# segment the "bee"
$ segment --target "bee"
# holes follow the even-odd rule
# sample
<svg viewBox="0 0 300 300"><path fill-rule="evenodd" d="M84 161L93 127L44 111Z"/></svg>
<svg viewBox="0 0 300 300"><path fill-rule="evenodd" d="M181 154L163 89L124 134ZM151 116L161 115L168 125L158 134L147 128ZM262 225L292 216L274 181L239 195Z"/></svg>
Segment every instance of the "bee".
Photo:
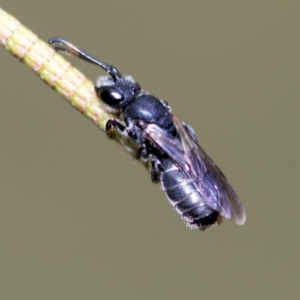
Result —
<svg viewBox="0 0 300 300"><path fill-rule="evenodd" d="M244 224L246 220L245 210L238 196L220 169L199 145L193 128L186 123L179 120L173 113L168 103L142 90L139 84L130 76L122 76L118 69L97 59L80 49L61 37L54 37L48 40L50 44L56 44L55 50L76 56L99 66L107 72L108 76L101 77L96 81L95 88L97 95L106 105L108 111L120 114L121 122L112 118L106 122L106 132L110 137L112 133L118 132L125 139L129 139L138 147L134 157L150 163L151 182L160 182L163 190L171 204L183 219L188 227L203 230L212 225L219 225L223 218L228 218L240 225Z"/></svg>

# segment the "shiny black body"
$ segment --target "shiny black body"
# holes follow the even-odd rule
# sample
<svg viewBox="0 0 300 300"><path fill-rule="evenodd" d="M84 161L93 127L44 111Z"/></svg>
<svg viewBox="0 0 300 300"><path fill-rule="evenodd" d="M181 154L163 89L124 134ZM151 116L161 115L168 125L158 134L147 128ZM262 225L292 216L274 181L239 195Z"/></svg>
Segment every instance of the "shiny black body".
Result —
<svg viewBox="0 0 300 300"><path fill-rule="evenodd" d="M168 133L175 134L176 130L173 122L172 117L169 112L169 109L160 101L156 98L149 94L142 93L127 105L123 110L123 117L124 121L127 125L138 120L142 120L147 123L154 123L168 132Z"/></svg>
<svg viewBox="0 0 300 300"><path fill-rule="evenodd" d="M142 92L127 105L122 111L122 118L126 126L124 126L114 120L110 120L107 124L106 130L108 133L112 130L116 130L125 137L129 136L135 143L139 149L136 155L137 158L141 157L145 160L151 160L151 178L153 182L160 182L171 204L182 217L190 228L199 228L203 230L209 226L218 223L220 216L219 212L206 205L203 198L195 188L194 184L176 164L172 157L163 152L144 136L144 128L149 124L155 124L168 136L180 145L180 136L176 129L169 106L165 103L151 95ZM97 94L103 87L96 87ZM188 125L184 123L185 127L192 131ZM106 98L107 104L109 102Z"/></svg>
<svg viewBox="0 0 300 300"><path fill-rule="evenodd" d="M136 81L130 76L123 77L117 69L98 60L58 36L48 41L52 43L61 43L65 47L57 46L56 50L69 53L96 64L107 71L109 75L98 79L95 86L95 90L98 96L107 106L108 111L120 114L121 123L114 119L109 120L106 125L106 131L109 136L115 130L126 139L131 139L137 146L136 158L151 162L151 178L153 182L161 182L162 187L172 205L185 221L189 227L194 228L204 229L211 225L220 223L222 217L233 219L238 224L243 224L245 220L245 212L239 199L221 171L207 155L198 143L193 129L185 123L178 120L173 114L168 104L150 94L144 92Z"/></svg>
<svg viewBox="0 0 300 300"><path fill-rule="evenodd" d="M170 202L186 222L189 227L194 228L199 228L203 230L209 226L218 223L220 216L219 212L204 204L202 197L194 187L193 183L189 181L187 177L177 166L177 165L167 158L162 158L161 162L162 166L161 176L160 178L163 190L164 190Z"/></svg>

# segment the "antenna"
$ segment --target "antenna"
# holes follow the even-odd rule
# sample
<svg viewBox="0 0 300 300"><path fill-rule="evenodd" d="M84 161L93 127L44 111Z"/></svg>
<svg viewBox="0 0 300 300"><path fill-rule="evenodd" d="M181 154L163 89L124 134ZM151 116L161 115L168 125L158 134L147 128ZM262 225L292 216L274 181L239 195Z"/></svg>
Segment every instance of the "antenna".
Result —
<svg viewBox="0 0 300 300"><path fill-rule="evenodd" d="M49 45L50 44L57 44L55 43L61 44L63 44L59 46L55 45L54 48L57 51L65 53L79 58L99 66L103 69L108 72L108 73L113 79L116 82L122 79L123 78L119 71L114 67L103 62L102 62L90 55L86 52L80 49L65 39L61 37L53 37L48 40Z"/></svg>

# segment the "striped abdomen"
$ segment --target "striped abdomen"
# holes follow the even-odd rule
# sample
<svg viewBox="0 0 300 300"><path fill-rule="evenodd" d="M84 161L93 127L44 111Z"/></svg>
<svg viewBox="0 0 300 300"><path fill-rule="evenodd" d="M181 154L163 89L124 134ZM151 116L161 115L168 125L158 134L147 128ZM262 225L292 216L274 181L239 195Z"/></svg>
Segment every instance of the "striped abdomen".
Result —
<svg viewBox="0 0 300 300"><path fill-rule="evenodd" d="M190 228L198 228L202 230L206 229L209 226L218 223L219 213L205 204L200 194L198 193L190 179L169 159L167 157L161 161L162 165L161 180L162 187L172 205L185 221Z"/></svg>

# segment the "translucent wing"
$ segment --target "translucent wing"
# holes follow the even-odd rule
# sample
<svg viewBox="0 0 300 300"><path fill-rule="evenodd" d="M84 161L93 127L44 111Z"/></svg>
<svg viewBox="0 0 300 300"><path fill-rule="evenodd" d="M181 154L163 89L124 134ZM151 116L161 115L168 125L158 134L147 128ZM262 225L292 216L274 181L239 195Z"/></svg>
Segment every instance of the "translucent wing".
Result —
<svg viewBox="0 0 300 300"><path fill-rule="evenodd" d="M185 124L173 116L173 120L180 138L175 138L155 124L147 124L144 133L146 138L168 155L171 160L179 167L194 184L195 188L204 199L206 205L217 211L223 216L232 220L236 223L240 225L244 224L246 220L246 215L242 204L238 196L229 183L224 175L218 167L199 145L191 129Z"/></svg>

